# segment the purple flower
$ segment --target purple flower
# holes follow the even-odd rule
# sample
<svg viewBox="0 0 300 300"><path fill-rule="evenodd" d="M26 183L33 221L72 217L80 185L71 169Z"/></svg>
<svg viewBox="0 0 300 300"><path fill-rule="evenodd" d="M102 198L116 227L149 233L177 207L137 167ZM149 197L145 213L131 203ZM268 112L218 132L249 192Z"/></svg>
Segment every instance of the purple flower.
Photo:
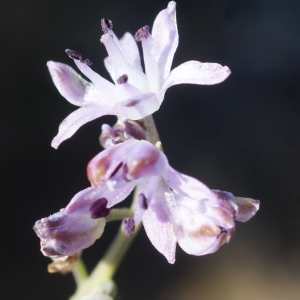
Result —
<svg viewBox="0 0 300 300"><path fill-rule="evenodd" d="M81 54L72 50L66 50L79 69L91 82L86 81L72 68L65 64L51 61L47 63L53 82L61 94L71 103L81 107L69 115L61 124L57 135L52 142L52 147L57 148L61 142L70 137L84 124L104 115L117 115L134 120L140 119L151 114L159 109L167 89L171 86L184 83L208 85L220 83L230 75L230 68L214 63L203 63L195 61L189 61L182 64L171 71L171 66L174 54L178 45L178 36L176 20L176 2L170 1L167 8L159 13L154 22L151 35L148 26L139 29L134 38L130 33L126 33L119 41L112 30L112 22L104 18L101 21L104 34L100 39L106 48L109 56L105 60L105 65L115 84L108 81L95 72L90 68L91 62L87 59L83 60ZM144 74L141 65L141 61L136 41L142 42L145 70Z"/></svg>
<svg viewBox="0 0 300 300"><path fill-rule="evenodd" d="M37 221L33 228L36 233L41 240L41 250L44 255L53 258L58 258L72 255L92 245L103 233L106 222L104 217L109 214L109 210L107 207L107 200L103 197L99 196L97 199L93 198L93 202L89 201L89 196L85 191L81 191L73 198L81 197L81 201L80 205L70 203L66 208L46 218Z"/></svg>
<svg viewBox="0 0 300 300"><path fill-rule="evenodd" d="M123 224L125 232L129 235L133 233L135 225L142 221L149 239L156 249L164 255L170 263L174 263L176 243L186 252L193 255L202 255L212 253L218 250L225 242L229 242L233 235L235 230L234 220L246 221L254 215L259 207L259 201L245 198L236 198L230 193L211 190L198 180L175 171L168 163L166 156L157 148L148 142L132 139L102 151L88 163L88 177L95 190L99 193L107 192L108 208L123 200L135 186L138 186L138 200L133 220L125 220ZM77 197L76 202L81 203L82 199ZM122 195L116 198L115 194Z"/></svg>

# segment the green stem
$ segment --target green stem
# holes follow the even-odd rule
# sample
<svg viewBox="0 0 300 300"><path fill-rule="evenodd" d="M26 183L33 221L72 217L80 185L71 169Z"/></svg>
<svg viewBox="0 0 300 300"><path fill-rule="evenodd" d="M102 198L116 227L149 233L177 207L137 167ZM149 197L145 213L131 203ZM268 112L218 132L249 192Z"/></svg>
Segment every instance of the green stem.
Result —
<svg viewBox="0 0 300 300"><path fill-rule="evenodd" d="M88 274L84 264L81 258L80 257L77 261L75 266L72 272L77 286L81 285L88 277Z"/></svg>
<svg viewBox="0 0 300 300"><path fill-rule="evenodd" d="M120 208L116 209L111 209L109 214L106 218L105 216L106 222L115 221L119 221L128 218L132 218L134 214L133 210L129 208Z"/></svg>

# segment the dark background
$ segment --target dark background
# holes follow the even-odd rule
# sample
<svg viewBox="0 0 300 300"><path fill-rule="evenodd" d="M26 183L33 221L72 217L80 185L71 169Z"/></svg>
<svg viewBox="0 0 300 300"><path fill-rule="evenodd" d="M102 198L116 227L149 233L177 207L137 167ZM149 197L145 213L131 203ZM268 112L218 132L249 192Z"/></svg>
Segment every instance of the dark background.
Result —
<svg viewBox="0 0 300 300"><path fill-rule="evenodd" d="M236 195L261 199L261 208L256 217L245 224L237 224L236 237L215 254L202 257L189 256L178 248L176 265L169 265L162 255L157 252L142 231L137 238L115 277L119 287L119 300L186 299L236 300L245 299L298 299L300 292L300 242L300 185L300 85L300 2L296 0L272 1L262 0L242 1L217 0L203 1L187 1L177 0L177 17L180 41L172 67L192 59L204 62L216 62L230 67L232 74L224 83L214 86L183 85L172 87L166 94L162 107L154 116L170 164L179 171L196 177L212 188L230 191ZM60 95L53 84L46 67L46 61L53 60L74 65L64 52L66 48L76 49L93 61L93 69L110 79L102 63L107 51L99 41L101 33L100 18L104 16L113 21L115 32L120 38L126 30L132 33L145 24L152 26L156 14L167 6L167 1L112 0L102 1L15 0L1 2L0 17L1 45L0 49L1 99L0 137L1 141L1 299L66 299L76 290L72 276L55 275L45 272L49 260L39 252L39 240L31 229L35 221L57 211L66 205L75 193L88 186L85 169L89 160L101 150L98 141L101 123L114 123L114 117L100 118L82 127L71 139L66 141L56 150L50 147L51 139L56 135L59 123L75 108ZM83 253L89 270L97 263L118 228L118 224L109 224L102 238L92 247Z"/></svg>

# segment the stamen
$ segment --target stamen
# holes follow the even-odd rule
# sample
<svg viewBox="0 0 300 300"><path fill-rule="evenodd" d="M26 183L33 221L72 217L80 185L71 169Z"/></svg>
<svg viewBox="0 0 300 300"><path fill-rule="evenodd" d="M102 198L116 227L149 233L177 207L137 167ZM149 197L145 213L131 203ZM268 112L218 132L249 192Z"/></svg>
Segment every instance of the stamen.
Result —
<svg viewBox="0 0 300 300"><path fill-rule="evenodd" d="M106 207L108 203L107 199L105 198L100 198L93 203L90 208L91 217L92 219L96 219L101 218L106 216L110 213L110 209Z"/></svg>
<svg viewBox="0 0 300 300"><path fill-rule="evenodd" d="M137 42L141 41L144 37L145 38L147 39L149 35L149 26L145 25L147 26L145 26L141 28L135 33L134 38Z"/></svg>
<svg viewBox="0 0 300 300"><path fill-rule="evenodd" d="M118 84L122 84L127 82L128 80L128 76L129 75L125 74L121 76L116 80Z"/></svg>
<svg viewBox="0 0 300 300"><path fill-rule="evenodd" d="M102 18L101 21L101 26L102 30L104 33L108 33L108 30L112 30L113 26L113 25L112 21L106 18Z"/></svg>
<svg viewBox="0 0 300 300"><path fill-rule="evenodd" d="M93 65L92 64L92 61L87 58L88 59L85 59L81 60L81 62L89 66Z"/></svg>
<svg viewBox="0 0 300 300"><path fill-rule="evenodd" d="M138 197L139 197L138 200L138 202L144 210L148 209L148 205L147 200L144 194L142 193L140 193Z"/></svg>
<svg viewBox="0 0 300 300"><path fill-rule="evenodd" d="M65 50L65 51L68 55L68 56L73 59L80 60L81 62L82 58L82 54L81 53L74 50L68 49Z"/></svg>
<svg viewBox="0 0 300 300"><path fill-rule="evenodd" d="M135 223L133 218L131 218L123 220L122 226L123 224L123 229L125 233L126 236L132 236L134 232L135 228Z"/></svg>

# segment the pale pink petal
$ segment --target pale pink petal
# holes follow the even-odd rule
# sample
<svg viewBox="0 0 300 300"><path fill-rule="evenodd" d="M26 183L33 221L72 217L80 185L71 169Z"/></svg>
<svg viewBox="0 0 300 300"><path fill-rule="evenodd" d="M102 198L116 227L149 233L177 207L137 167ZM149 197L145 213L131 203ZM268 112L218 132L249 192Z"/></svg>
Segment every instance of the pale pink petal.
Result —
<svg viewBox="0 0 300 300"><path fill-rule="evenodd" d="M148 80L150 90L158 95L159 92L161 87L160 72L159 68L158 67L157 59L158 58L153 55L153 50L155 46L154 41L150 33L149 33L148 37L141 40L143 49L143 54L145 66L145 70Z"/></svg>
<svg viewBox="0 0 300 300"><path fill-rule="evenodd" d="M133 66L128 63L123 53L116 43L113 38L110 34L107 33L101 36L101 42L104 44L114 67L113 74L113 79L118 88L118 79L123 75L127 75L129 83L137 88L142 92L146 92L149 91L146 75L140 70Z"/></svg>
<svg viewBox="0 0 300 300"><path fill-rule="evenodd" d="M90 206L97 200L101 198L105 198L108 202L107 207L109 208L117 204L125 199L130 194L134 187L133 185L128 184L125 188L113 191L109 190L106 185L101 186L100 188L90 187L79 192L72 198L70 202L65 209L65 213L69 215L76 214L80 213L85 214L89 213Z"/></svg>
<svg viewBox="0 0 300 300"><path fill-rule="evenodd" d="M254 200L249 198L235 197L239 208L238 213L236 217L236 220L241 222L245 222L252 218L256 213L258 210L260 205L260 201L258 200Z"/></svg>
<svg viewBox="0 0 300 300"><path fill-rule="evenodd" d="M79 69L86 77L90 79L97 88L102 95L99 95L100 99L99 100L104 97L105 98L112 102L118 102L118 97L115 85L110 82L91 69L87 64L81 62L81 61L74 59L75 64L76 64Z"/></svg>
<svg viewBox="0 0 300 300"><path fill-rule="evenodd" d="M67 65L62 63L52 61L48 61L47 64L50 73L53 81L56 87L63 97L71 103L78 106L82 106L88 103L90 99L86 99L86 96L92 86L92 84L81 77L74 69Z"/></svg>
<svg viewBox="0 0 300 300"><path fill-rule="evenodd" d="M60 144L65 140L69 138L83 125L95 119L107 114L110 108L104 105L103 106L97 105L87 105L89 106L84 106L71 113L68 117L63 120L59 127L58 133L52 141L51 146L57 149Z"/></svg>
<svg viewBox="0 0 300 300"><path fill-rule="evenodd" d="M177 238L176 237L173 225L172 220L170 216L170 207L175 207L175 201L170 188L161 180L158 188L148 207L143 216L142 221L146 232L148 237L155 248L161 253L165 256L169 263L175 263L175 254Z"/></svg>
<svg viewBox="0 0 300 300"><path fill-rule="evenodd" d="M160 92L160 101L162 101L164 96L165 91L170 87L174 85L181 84L190 84L207 85L211 85L219 83L225 80L231 73L230 69L226 66L222 66L216 63L203 63L196 61L188 61L173 69L167 78Z"/></svg>
<svg viewBox="0 0 300 300"><path fill-rule="evenodd" d="M218 203L217 198L213 192L205 185L196 179L192 177L182 174L170 167L169 167L167 172L164 176L165 180L169 185L177 194L196 200L202 200L209 199L214 203Z"/></svg>
<svg viewBox="0 0 300 300"><path fill-rule="evenodd" d="M186 253L194 255L203 255L215 252L226 242L229 242L234 233L235 227L233 216L228 213L229 212L220 208L212 207L209 205L209 201L203 201L195 200L180 196L175 194L175 198L176 202L179 221L176 230L179 245Z"/></svg>
<svg viewBox="0 0 300 300"><path fill-rule="evenodd" d="M121 47L121 49L128 63L135 67L141 71L142 71L141 60L137 44L132 35L128 32L127 32L120 38L119 42Z"/></svg>
<svg viewBox="0 0 300 300"><path fill-rule="evenodd" d="M113 111L115 115L119 115L132 120L138 120L152 114L159 109L159 103L158 101L155 93L142 93L144 94L137 95L127 99L124 101L118 103L112 110Z"/></svg>
<svg viewBox="0 0 300 300"><path fill-rule="evenodd" d="M178 45L178 36L176 18L176 3L172 0L168 5L167 9L162 10L157 16L154 22L152 30L152 36L154 41L153 54L157 64L159 70L160 78L160 85L162 85L168 75L170 71L174 55Z"/></svg>

